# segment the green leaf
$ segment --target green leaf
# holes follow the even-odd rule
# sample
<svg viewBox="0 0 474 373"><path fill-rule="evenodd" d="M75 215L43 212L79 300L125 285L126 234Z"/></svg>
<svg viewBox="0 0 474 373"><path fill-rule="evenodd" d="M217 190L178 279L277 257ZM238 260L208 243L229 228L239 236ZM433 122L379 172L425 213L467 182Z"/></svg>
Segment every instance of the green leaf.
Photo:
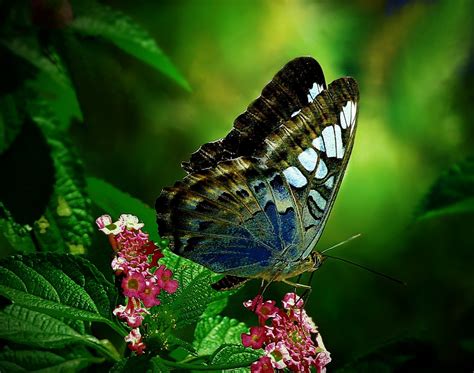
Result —
<svg viewBox="0 0 474 373"><path fill-rule="evenodd" d="M241 334L248 332L248 327L243 323L237 320L226 317L217 316L213 318L201 319L198 323L195 330L193 345L199 355L212 355L222 344L241 344Z"/></svg>
<svg viewBox="0 0 474 373"><path fill-rule="evenodd" d="M259 359L262 354L261 352L236 344L224 344L216 350L210 360L211 365L233 364L237 364L241 363L243 367L247 367L251 365L251 363ZM231 372L247 372L249 369L236 369Z"/></svg>
<svg viewBox="0 0 474 373"><path fill-rule="evenodd" d="M150 360L148 356L142 356L132 356L128 358L123 358L115 363L115 365L110 369L109 373L118 373L125 372L123 373L136 372L146 372L150 367Z"/></svg>
<svg viewBox="0 0 474 373"><path fill-rule="evenodd" d="M48 57L41 53L40 48L33 38L24 38L12 37L14 38L2 39L0 42L14 54L20 57L28 62L39 70L47 74L51 79L60 84L66 86L70 86L70 81L60 60L56 54L52 54Z"/></svg>
<svg viewBox="0 0 474 373"><path fill-rule="evenodd" d="M166 373L170 371L170 370L162 361L159 357L155 357L151 359L150 360L150 367L151 368L147 369L147 373Z"/></svg>
<svg viewBox="0 0 474 373"><path fill-rule="evenodd" d="M152 66L173 80L188 91L190 90L189 84L158 46L149 34L144 29L123 13L105 6L95 4L94 6L88 7L84 14L78 14L71 26L73 29L82 34L90 36L99 36L113 43L126 52Z"/></svg>
<svg viewBox="0 0 474 373"><path fill-rule="evenodd" d="M18 110L17 106L16 97L10 94L0 96L0 154L4 152L10 145L16 137L20 132L22 125L24 119L22 115Z"/></svg>
<svg viewBox="0 0 474 373"><path fill-rule="evenodd" d="M230 292L221 293L214 290L209 285L214 282L216 275L212 272L204 267L174 254L166 248L163 252L165 256L159 261L172 270L174 279L178 280L179 284L177 292L173 294L162 293L160 297L162 302L162 306L158 312L162 316L169 319L170 324L178 328L197 322L206 310L209 304L230 294Z"/></svg>
<svg viewBox="0 0 474 373"><path fill-rule="evenodd" d="M41 103L44 107L47 105L51 114L58 120L55 124L59 130L65 131L68 130L73 119L83 122L83 116L75 91L71 85L65 85L57 83L57 81L52 79L49 75L44 72L40 72L36 76L34 80L29 80L26 84L30 90L36 92L38 97L36 101Z"/></svg>
<svg viewBox="0 0 474 373"><path fill-rule="evenodd" d="M425 199L418 215L420 219L424 219L463 213L474 213L474 156L467 159L454 165L442 175L435 183Z"/></svg>
<svg viewBox="0 0 474 373"><path fill-rule="evenodd" d="M113 321L112 311L116 303L117 293L114 285L106 280L102 274L88 261L82 258L68 254L61 255L49 253L12 257L0 261L0 294L11 300L16 304L55 317L61 317L106 323L122 334L122 330Z"/></svg>
<svg viewBox="0 0 474 373"><path fill-rule="evenodd" d="M86 178L88 192L93 202L108 214L112 215L116 220L122 213L129 213L137 216L145 225L145 229L150 235L151 240L159 243L160 239L156 222L156 214L154 210L138 199L133 197L126 193L121 191L105 181L91 177Z"/></svg>
<svg viewBox="0 0 474 373"><path fill-rule="evenodd" d="M73 346L76 348L69 350L48 351L34 350L21 350L17 349L13 350L7 348L0 352L0 371L17 372L53 372L76 371L83 369L92 364L101 362L104 360L93 356L85 349L78 346Z"/></svg>
<svg viewBox="0 0 474 373"><path fill-rule="evenodd" d="M22 225L15 222L8 210L7 210L0 201L0 231L13 249L19 252L28 253L34 253L36 250L36 248L30 234L31 228L27 226Z"/></svg>
<svg viewBox="0 0 474 373"><path fill-rule="evenodd" d="M95 344L100 345L100 342L92 336L80 334L60 320L45 314L23 307L14 305L6 307L4 311L0 311L0 338L16 343L29 345L34 347L54 349L63 347L75 343L91 345Z"/></svg>
<svg viewBox="0 0 474 373"><path fill-rule="evenodd" d="M39 114L34 118L47 137L48 143L51 149L55 170L55 183L53 192L44 215L35 223L34 230L39 242L44 249L50 251L68 252L82 254L91 244L91 237L93 230L93 221L90 210L91 202L87 195L85 181L82 164L75 153L72 145L65 133L58 131L54 122L47 117Z"/></svg>

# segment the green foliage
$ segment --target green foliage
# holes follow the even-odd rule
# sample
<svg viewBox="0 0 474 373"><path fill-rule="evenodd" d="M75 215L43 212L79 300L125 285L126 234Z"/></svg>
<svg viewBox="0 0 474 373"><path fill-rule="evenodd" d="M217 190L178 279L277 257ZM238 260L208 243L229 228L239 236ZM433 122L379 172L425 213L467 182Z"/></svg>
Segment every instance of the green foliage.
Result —
<svg viewBox="0 0 474 373"><path fill-rule="evenodd" d="M215 301L222 302L224 297L227 297L232 293L227 291L221 292L217 292L209 286L216 280L216 276L209 270L202 266L174 254L168 250L164 250L165 257L160 262L164 264L173 271L173 278L179 281L178 291L173 294L161 295L162 303L159 312L166 315L175 328L181 328L185 326L197 322L206 312L206 316L214 312L216 305ZM208 307L212 307L210 312Z"/></svg>
<svg viewBox="0 0 474 373"><path fill-rule="evenodd" d="M228 344L241 344L241 334L248 332L247 326L243 323L237 320L226 317L218 316L211 318L202 318L198 323L195 330L193 345L199 355L211 355L218 350L221 345Z"/></svg>
<svg viewBox="0 0 474 373"><path fill-rule="evenodd" d="M99 36L113 43L124 51L154 67L168 77L172 79L186 89L190 90L189 84L170 61L168 57L163 53L154 40L143 28L134 22L126 15L118 11L102 5L96 4L87 8L87 13L81 14L74 20L71 26L74 30L82 34L92 36Z"/></svg>
<svg viewBox="0 0 474 373"><path fill-rule="evenodd" d="M7 348L0 352L0 370L11 372L35 372L44 371L53 372L78 371L85 368L93 363L100 363L103 359L97 358L92 355L85 349L80 346L74 346L74 349L66 350L49 351L39 350L12 350Z"/></svg>
<svg viewBox="0 0 474 373"><path fill-rule="evenodd" d="M18 305L55 317L63 317L88 321L94 321L106 323L112 327L117 328L111 320L111 313L116 303L117 293L113 284L109 283L99 271L88 261L82 258L66 254L61 255L55 254L39 254L35 255L11 257L0 261L1 280L0 285L0 294Z"/></svg>
<svg viewBox="0 0 474 373"><path fill-rule="evenodd" d="M67 138L56 130L53 122L45 118L37 117L35 119L46 135L51 149L51 154L54 161L55 175L54 189L43 217L43 224L35 224L35 231L41 245L49 251L69 251L77 253L84 253L85 249L91 245L92 224L93 220L90 211L90 201L86 193L86 189L82 166ZM59 250L58 243L66 246L63 250Z"/></svg>
<svg viewBox="0 0 474 373"><path fill-rule="evenodd" d="M22 126L23 120L21 113L17 109L17 100L15 96L11 94L7 94L0 97L0 154L5 151L9 147L20 131Z"/></svg>
<svg viewBox="0 0 474 373"><path fill-rule="evenodd" d="M311 54L322 63L328 82L342 75L353 75L361 84L361 105L357 138L345 180L320 244L321 249L361 231L367 239L352 243L354 259L405 279L411 275L408 287L397 288L329 262L316 275L307 311L324 321L323 335L334 360L327 369L336 370L355 356L363 356L345 367L343 371L469 371L474 342L472 330L472 273L468 267L472 261L471 232L474 205L473 158L454 165L426 192L434 177L454 161L472 153L473 83L471 0L424 2L409 1L365 2L256 2L245 0L231 5L217 2L181 2L178 7L165 2L118 2L121 12L94 0L34 1L47 6L71 4L73 17L60 28L44 27L33 22L31 3L0 0L0 235L1 259L12 253L44 252L101 254L96 266L112 277L109 252L98 244L93 219L101 210L114 216L131 212L143 220L153 240L165 247L157 232L154 209L102 180L121 179L121 188L146 201L153 201L161 188L184 176L178 164L203 142L222 137L229 131L233 119L258 93L274 72L292 57ZM218 279L214 274L165 250L165 260L181 283L177 295L161 294L162 305L155 307L145 331L150 356L120 358L111 343L123 353L125 328L109 311L118 304L115 287L79 256L42 254L2 259L0 292L13 303L0 309L0 333L7 347L0 351L0 371L77 371L95 363L91 371L103 370L117 360L112 372L230 370L259 358L241 346L239 338L241 301L230 292L214 292L209 285ZM417 335L427 329L432 343L403 341L367 352L368 347L404 332ZM163 75L172 83L189 90L187 79L196 83L196 95L159 91L155 80ZM427 194L416 214L425 224L412 226L413 210ZM158 35L162 48L174 56L172 63L150 35ZM103 342L103 329L117 335ZM186 80L175 66L186 66ZM275 283L268 292L283 293ZM132 56L145 63L129 63ZM85 173L99 176L85 180ZM139 25L149 25L149 32Z"/></svg>
<svg viewBox="0 0 474 373"><path fill-rule="evenodd" d="M423 219L438 217L455 214L464 213L470 213L474 212L474 157L470 157L454 165L443 174L439 178L435 183L426 197L422 205L418 216Z"/></svg>
<svg viewBox="0 0 474 373"><path fill-rule="evenodd" d="M246 348L240 344L224 344L219 347L213 354L210 360L211 365L237 364L241 364L243 366L247 366L258 359L262 355L260 351L253 350L249 348ZM248 371L247 369L242 371Z"/></svg>
<svg viewBox="0 0 474 373"><path fill-rule="evenodd" d="M99 341L89 335L82 335L62 321L46 314L34 311L30 309L14 305L5 308L0 314L0 325L2 325L0 333L0 337L7 340L15 343L28 345L33 347L54 349L64 347L71 344L99 344Z"/></svg>
<svg viewBox="0 0 474 373"><path fill-rule="evenodd" d="M16 223L9 212L5 208L3 205L0 205L0 231L13 249L19 252L28 253L32 253L36 251L36 248L31 236L31 228L20 224Z"/></svg>
<svg viewBox="0 0 474 373"><path fill-rule="evenodd" d="M61 61L57 55L53 54L45 55L41 52L41 48L31 35L30 37L20 38L16 37L0 40L0 42L14 54L23 59L42 72L46 73L54 81L59 84L70 87L70 82Z"/></svg>
<svg viewBox="0 0 474 373"><path fill-rule="evenodd" d="M156 242L159 242L160 240L156 223L156 214L154 210L141 201L118 189L112 185L102 180L91 177L86 178L87 184L87 190L93 202L103 210L115 218L124 213L129 213L139 217L141 221L143 221L151 239Z"/></svg>

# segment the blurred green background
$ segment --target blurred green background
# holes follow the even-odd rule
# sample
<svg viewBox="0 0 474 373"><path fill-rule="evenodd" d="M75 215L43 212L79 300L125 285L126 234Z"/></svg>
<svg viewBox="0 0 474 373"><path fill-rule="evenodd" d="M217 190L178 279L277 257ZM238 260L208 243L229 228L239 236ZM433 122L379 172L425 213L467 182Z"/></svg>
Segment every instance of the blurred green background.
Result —
<svg viewBox="0 0 474 373"><path fill-rule="evenodd" d="M321 250L360 232L363 236L333 253L407 281L407 286L398 285L349 265L328 260L314 276L308 310L319 326L327 348L333 355L332 370L385 344L400 341L399 350L389 347L387 355L405 360L416 354L424 362L421 366L437 371L448 366L455 371L474 369L474 277L473 212L421 219L419 215L429 192L439 176L453 165L473 153L474 139L473 85L474 65L473 21L474 1L359 0L353 1L262 1L238 0L135 1L115 0L103 2L128 15L145 28L189 83L191 90L184 89L165 76L110 44L84 37L68 48L70 64L84 121L76 120L70 129L88 175L99 177L152 205L162 188L185 176L179 165L202 144L225 136L233 121L260 92L263 87L286 62L297 56L310 55L319 61L329 82L343 76L354 76L360 85L359 127L349 166L333 211L317 248ZM225 313L241 319L246 316L238 303L256 294L259 284L250 284L235 297ZM289 287L275 284L267 295L277 300ZM60 99L52 94L60 107L70 110ZM44 95L52 93L44 86Z"/></svg>

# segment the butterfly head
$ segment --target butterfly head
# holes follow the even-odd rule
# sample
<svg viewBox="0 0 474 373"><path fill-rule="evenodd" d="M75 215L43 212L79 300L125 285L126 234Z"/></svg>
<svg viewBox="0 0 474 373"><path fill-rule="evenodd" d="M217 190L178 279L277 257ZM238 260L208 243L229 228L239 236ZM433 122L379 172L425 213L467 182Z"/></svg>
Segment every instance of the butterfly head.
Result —
<svg viewBox="0 0 474 373"><path fill-rule="evenodd" d="M314 271L318 269L326 258L326 257L321 254L321 253L317 251L313 251L310 256L312 263L312 267L310 271Z"/></svg>

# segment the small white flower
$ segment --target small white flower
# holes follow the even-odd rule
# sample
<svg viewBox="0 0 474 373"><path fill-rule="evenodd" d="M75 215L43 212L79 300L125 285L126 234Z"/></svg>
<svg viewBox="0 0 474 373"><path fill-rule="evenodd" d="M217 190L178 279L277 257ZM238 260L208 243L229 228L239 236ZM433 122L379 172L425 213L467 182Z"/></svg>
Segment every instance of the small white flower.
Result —
<svg viewBox="0 0 474 373"><path fill-rule="evenodd" d="M96 225L101 229L111 224L112 224L112 218L109 216L111 215L102 215L96 219Z"/></svg>
<svg viewBox="0 0 474 373"><path fill-rule="evenodd" d="M125 264L128 263L126 259L125 258L116 256L112 261L111 265L113 270L115 271L122 270L122 271L125 270Z"/></svg>
<svg viewBox="0 0 474 373"><path fill-rule="evenodd" d="M127 229L133 229L137 230L141 229L144 225L143 223L139 223L139 219L135 216L130 214L122 214L119 218L119 223Z"/></svg>

